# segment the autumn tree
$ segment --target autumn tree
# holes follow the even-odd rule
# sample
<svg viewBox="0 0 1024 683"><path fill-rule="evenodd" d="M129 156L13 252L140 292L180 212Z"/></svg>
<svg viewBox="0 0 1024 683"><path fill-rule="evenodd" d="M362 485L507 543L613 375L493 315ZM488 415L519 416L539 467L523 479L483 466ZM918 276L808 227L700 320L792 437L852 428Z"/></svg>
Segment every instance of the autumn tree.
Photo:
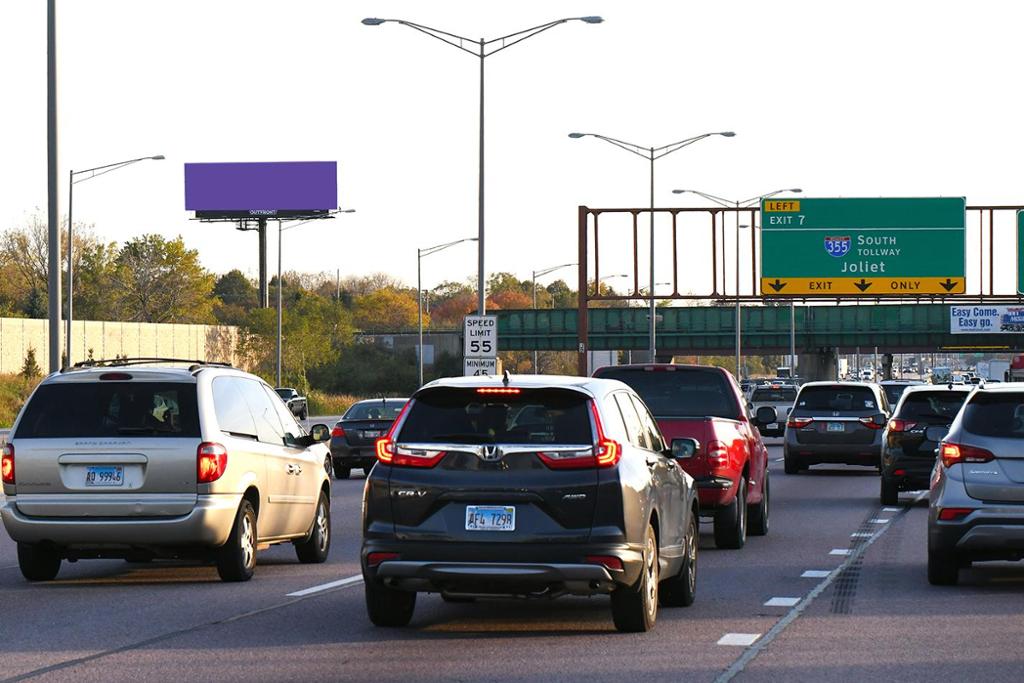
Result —
<svg viewBox="0 0 1024 683"><path fill-rule="evenodd" d="M113 294L121 320L164 323L212 323L214 277L201 266L197 250L186 248L181 236L170 241L157 234L146 234L125 243L117 254L113 276L114 290Z"/></svg>
<svg viewBox="0 0 1024 683"><path fill-rule="evenodd" d="M417 327L418 322L417 309L417 299L414 293L391 287L376 290L364 295L356 297L354 301L354 320L357 327L368 332L410 329ZM429 325L429 316L424 314L424 326Z"/></svg>

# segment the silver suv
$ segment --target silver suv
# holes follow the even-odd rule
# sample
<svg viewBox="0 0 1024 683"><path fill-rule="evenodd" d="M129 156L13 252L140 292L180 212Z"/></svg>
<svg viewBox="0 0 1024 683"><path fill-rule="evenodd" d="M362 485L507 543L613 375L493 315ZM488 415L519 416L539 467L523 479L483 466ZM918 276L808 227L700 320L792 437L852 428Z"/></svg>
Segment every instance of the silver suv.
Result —
<svg viewBox="0 0 1024 683"><path fill-rule="evenodd" d="M252 577L257 549L284 542L294 543L298 559L306 564L326 561L330 545L330 462L327 426L315 424L308 435L274 391L258 377L223 365L194 363L187 367L163 367L149 359L98 362L52 374L37 387L18 416L2 455L2 482L7 501L0 511L6 531L17 542L20 569L27 580L44 581L56 577L63 559L184 557L215 561L221 579L241 582Z"/></svg>

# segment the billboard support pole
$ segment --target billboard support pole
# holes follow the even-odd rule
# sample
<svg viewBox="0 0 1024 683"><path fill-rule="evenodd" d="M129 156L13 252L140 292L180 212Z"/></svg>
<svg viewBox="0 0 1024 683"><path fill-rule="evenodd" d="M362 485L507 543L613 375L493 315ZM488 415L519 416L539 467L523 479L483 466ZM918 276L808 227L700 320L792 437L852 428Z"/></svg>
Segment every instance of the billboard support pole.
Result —
<svg viewBox="0 0 1024 683"><path fill-rule="evenodd" d="M55 0L48 0L47 7L47 127L48 246L48 361L49 373L61 369L61 284L58 188L58 143L56 9Z"/></svg>
<svg viewBox="0 0 1024 683"><path fill-rule="evenodd" d="M268 270L267 247L267 220L264 216L258 219L259 263L259 292L260 308L269 308Z"/></svg>

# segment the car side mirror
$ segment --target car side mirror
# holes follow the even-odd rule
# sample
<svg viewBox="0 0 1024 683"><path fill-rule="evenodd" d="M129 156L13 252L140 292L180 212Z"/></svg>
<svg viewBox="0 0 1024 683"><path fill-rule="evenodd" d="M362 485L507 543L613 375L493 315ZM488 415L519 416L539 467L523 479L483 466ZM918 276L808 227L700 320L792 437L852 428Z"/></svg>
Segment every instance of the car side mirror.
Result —
<svg viewBox="0 0 1024 683"><path fill-rule="evenodd" d="M759 427L764 426L778 422L778 413L775 407L769 406L763 406L757 409L754 420L755 426Z"/></svg>
<svg viewBox="0 0 1024 683"><path fill-rule="evenodd" d="M928 441L936 442L937 443L942 441L947 435L949 430L948 426L940 425L933 425L926 428L925 436Z"/></svg>
<svg viewBox="0 0 1024 683"><path fill-rule="evenodd" d="M700 447L699 443L696 439L690 438L674 438L671 443L671 457L678 459L685 459L693 457Z"/></svg>
<svg viewBox="0 0 1024 683"><path fill-rule="evenodd" d="M310 430L310 435L314 443L325 442L330 440L330 430L325 424L319 423L312 426Z"/></svg>

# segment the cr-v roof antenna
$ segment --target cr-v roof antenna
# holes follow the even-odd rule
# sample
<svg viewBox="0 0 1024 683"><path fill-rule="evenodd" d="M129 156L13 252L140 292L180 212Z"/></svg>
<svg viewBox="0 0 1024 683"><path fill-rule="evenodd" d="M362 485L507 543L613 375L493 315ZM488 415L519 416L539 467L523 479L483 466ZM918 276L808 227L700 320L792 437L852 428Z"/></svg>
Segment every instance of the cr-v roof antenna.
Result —
<svg viewBox="0 0 1024 683"><path fill-rule="evenodd" d="M510 379L509 371L506 368L503 372L503 385L507 387L509 385Z"/></svg>

